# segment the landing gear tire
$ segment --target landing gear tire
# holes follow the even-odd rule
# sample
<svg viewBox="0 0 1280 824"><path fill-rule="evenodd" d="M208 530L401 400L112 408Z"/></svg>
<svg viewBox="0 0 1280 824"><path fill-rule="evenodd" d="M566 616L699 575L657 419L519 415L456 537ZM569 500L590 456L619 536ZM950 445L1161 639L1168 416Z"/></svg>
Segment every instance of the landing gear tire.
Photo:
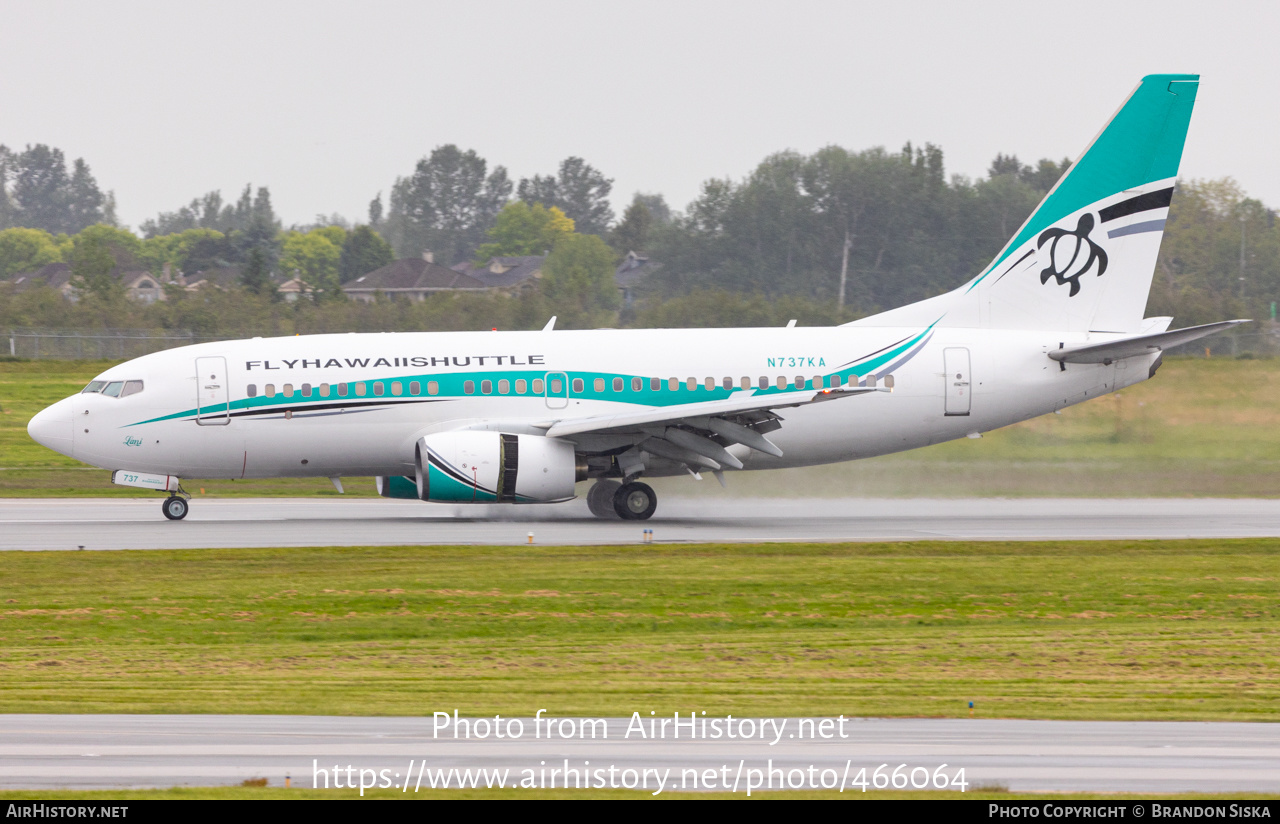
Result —
<svg viewBox="0 0 1280 824"><path fill-rule="evenodd" d="M647 520L655 513L657 504L656 495L653 489L644 483L632 482L621 486L615 493L613 499L613 506L618 516L625 520Z"/></svg>
<svg viewBox="0 0 1280 824"><path fill-rule="evenodd" d="M614 507L614 497L621 484L608 480L599 480L589 490L587 496L587 504L590 512L595 516L602 519L616 520L619 516Z"/></svg>
<svg viewBox="0 0 1280 824"><path fill-rule="evenodd" d="M185 518L189 511L189 504L187 500L178 496L171 496L165 500L162 506L162 510L165 517L170 520L181 520Z"/></svg>

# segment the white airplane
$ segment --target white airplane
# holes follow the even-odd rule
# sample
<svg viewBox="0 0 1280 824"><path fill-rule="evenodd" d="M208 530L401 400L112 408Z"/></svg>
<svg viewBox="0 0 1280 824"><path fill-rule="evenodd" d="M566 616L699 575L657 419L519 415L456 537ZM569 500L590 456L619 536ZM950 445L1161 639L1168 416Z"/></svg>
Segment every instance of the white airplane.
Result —
<svg viewBox="0 0 1280 824"><path fill-rule="evenodd" d="M1121 389L1155 375L1163 350L1245 321L1230 321L1169 332L1171 317L1142 318L1198 84L1197 75L1148 75L988 267L955 291L842 326L822 328L555 331L554 320L538 332L338 334L206 343L148 355L105 370L80 393L42 410L29 422L30 437L56 451L113 472L114 483L165 491L164 516L185 518L190 500L179 482L186 479L329 477L341 492L341 476L374 476L382 496L440 502L552 503L573 499L577 482L593 480L586 499L594 515L643 521L656 511L656 493L640 478L727 471L806 466L876 456L982 433Z"/></svg>

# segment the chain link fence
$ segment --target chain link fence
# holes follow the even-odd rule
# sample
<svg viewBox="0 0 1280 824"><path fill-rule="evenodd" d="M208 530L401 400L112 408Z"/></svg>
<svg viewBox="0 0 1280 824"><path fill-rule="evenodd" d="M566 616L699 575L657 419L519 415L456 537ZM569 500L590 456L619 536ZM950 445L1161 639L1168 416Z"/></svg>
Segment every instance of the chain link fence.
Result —
<svg viewBox="0 0 1280 824"><path fill-rule="evenodd" d="M250 330L214 335L200 335L189 331L121 329L93 330L67 330L24 328L13 328L4 333L8 356L36 360L126 360L155 352L197 343L248 338L256 336L271 337L279 332ZM1280 357L1280 325L1273 321L1261 321L1166 350L1166 354L1202 357Z"/></svg>
<svg viewBox="0 0 1280 824"><path fill-rule="evenodd" d="M6 354L14 358L60 360L126 360L171 348L209 341L227 339L232 336L201 336L188 331L168 331L125 329L87 330L72 330L13 328L5 332Z"/></svg>
<svg viewBox="0 0 1280 824"><path fill-rule="evenodd" d="M1242 358L1253 357L1280 357L1280 327L1274 321L1260 321L1234 328L1229 331L1167 349L1166 354L1171 356L1220 357Z"/></svg>

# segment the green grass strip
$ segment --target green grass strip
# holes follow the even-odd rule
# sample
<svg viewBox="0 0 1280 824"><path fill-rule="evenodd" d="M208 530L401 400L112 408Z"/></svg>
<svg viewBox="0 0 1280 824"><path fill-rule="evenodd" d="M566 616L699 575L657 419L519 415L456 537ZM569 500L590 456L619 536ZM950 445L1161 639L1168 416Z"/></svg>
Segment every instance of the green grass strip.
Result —
<svg viewBox="0 0 1280 824"><path fill-rule="evenodd" d="M978 717L1270 721L1280 713L1279 539L1221 541L958 542L600 547L371 547L0 553L0 713L239 713L414 716L456 709L466 715L620 715L701 711L713 714L965 717L972 700Z"/></svg>

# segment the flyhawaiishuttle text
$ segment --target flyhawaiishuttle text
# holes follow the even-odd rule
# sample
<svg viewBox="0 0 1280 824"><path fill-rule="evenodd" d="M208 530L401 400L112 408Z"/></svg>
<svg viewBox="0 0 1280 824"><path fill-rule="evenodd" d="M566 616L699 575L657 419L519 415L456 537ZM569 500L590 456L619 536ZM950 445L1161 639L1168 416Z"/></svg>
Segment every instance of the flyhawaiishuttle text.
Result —
<svg viewBox="0 0 1280 824"><path fill-rule="evenodd" d="M710 790L751 793L762 790L825 790L932 789L968 790L964 768L915 766L904 764L854 767L850 759L841 769L813 766L776 766L771 758L763 763L742 761L710 767L634 767L593 764L590 760L552 762L540 761L537 767L514 768L484 768L428 767L424 761L410 760L406 772L360 768L352 764L323 767L313 758L313 789L358 789L361 796L370 789L394 789L404 793L435 789L626 789L647 791L656 796L665 791L703 791Z"/></svg>
<svg viewBox="0 0 1280 824"><path fill-rule="evenodd" d="M706 712L674 713L668 718L651 711L646 718L639 712L633 712L621 737L628 740L666 740L697 739L762 740L774 745L784 738L796 740L818 740L847 739L846 725L850 720L842 715L832 718L744 718L707 716ZM500 715L475 718L461 717L456 709L452 714L439 711L433 713L433 737L458 740L483 739L518 739L528 737L536 739L609 739L608 721L602 718L556 717L546 716L547 709L539 709L531 721L519 718L505 718Z"/></svg>

